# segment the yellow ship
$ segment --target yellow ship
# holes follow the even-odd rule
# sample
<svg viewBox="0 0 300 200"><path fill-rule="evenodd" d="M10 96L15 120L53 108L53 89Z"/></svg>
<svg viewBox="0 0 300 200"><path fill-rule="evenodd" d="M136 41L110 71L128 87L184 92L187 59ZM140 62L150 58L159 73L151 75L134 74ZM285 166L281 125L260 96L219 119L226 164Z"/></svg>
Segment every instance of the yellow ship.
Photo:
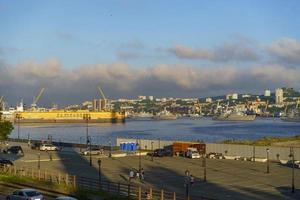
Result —
<svg viewBox="0 0 300 200"><path fill-rule="evenodd" d="M54 110L52 111L30 111L16 112L14 115L14 122L17 123L30 123L28 124L37 123L91 123L125 123L125 114L120 112L110 111L99 111L79 110L75 111L63 110Z"/></svg>

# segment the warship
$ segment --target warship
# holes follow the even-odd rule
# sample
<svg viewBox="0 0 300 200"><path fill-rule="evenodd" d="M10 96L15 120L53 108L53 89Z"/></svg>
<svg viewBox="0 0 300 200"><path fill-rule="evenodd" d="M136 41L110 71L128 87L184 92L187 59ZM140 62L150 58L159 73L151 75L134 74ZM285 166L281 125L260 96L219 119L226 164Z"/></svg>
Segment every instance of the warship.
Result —
<svg viewBox="0 0 300 200"><path fill-rule="evenodd" d="M296 110L293 110L284 117L281 117L281 120L285 121L294 122L300 122L300 113L299 111L295 109Z"/></svg>
<svg viewBox="0 0 300 200"><path fill-rule="evenodd" d="M222 113L213 117L212 119L214 120L223 121L251 121L255 120L256 116L257 115L251 115L241 112L233 112L229 113Z"/></svg>

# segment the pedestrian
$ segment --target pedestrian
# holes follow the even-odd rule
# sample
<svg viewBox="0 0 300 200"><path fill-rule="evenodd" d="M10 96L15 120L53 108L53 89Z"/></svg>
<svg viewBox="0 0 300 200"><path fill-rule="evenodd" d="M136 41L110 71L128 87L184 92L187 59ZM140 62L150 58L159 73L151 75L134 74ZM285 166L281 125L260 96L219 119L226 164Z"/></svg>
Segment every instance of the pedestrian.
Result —
<svg viewBox="0 0 300 200"><path fill-rule="evenodd" d="M143 168L141 168L141 172L140 176L141 174L141 179L144 180L144 177L145 173Z"/></svg>
<svg viewBox="0 0 300 200"><path fill-rule="evenodd" d="M194 183L194 179L193 175L190 175L190 184L192 187Z"/></svg>
<svg viewBox="0 0 300 200"><path fill-rule="evenodd" d="M151 200L151 197L149 193L147 192L145 192L145 194L146 200Z"/></svg>
<svg viewBox="0 0 300 200"><path fill-rule="evenodd" d="M138 178L140 178L140 173L138 172L136 172L136 178L140 179Z"/></svg>
<svg viewBox="0 0 300 200"><path fill-rule="evenodd" d="M132 169L129 174L129 182L131 182L131 181L134 177L134 173Z"/></svg>

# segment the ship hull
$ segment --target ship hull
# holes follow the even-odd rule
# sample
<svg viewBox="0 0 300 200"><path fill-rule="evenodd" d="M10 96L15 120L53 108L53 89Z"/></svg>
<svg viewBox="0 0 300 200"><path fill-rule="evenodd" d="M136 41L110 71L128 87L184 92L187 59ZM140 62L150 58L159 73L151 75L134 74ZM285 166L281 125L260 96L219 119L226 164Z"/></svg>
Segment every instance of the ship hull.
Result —
<svg viewBox="0 0 300 200"><path fill-rule="evenodd" d="M300 122L300 118L292 118L286 117L282 117L281 119L282 121L293 122Z"/></svg>
<svg viewBox="0 0 300 200"><path fill-rule="evenodd" d="M15 123L26 124L36 124L47 123L53 124L51 123L68 124L93 123L124 123L125 121L125 117L124 113L112 112L92 112L84 110L82 111L60 111L38 112L34 112L27 111L15 113L14 120Z"/></svg>

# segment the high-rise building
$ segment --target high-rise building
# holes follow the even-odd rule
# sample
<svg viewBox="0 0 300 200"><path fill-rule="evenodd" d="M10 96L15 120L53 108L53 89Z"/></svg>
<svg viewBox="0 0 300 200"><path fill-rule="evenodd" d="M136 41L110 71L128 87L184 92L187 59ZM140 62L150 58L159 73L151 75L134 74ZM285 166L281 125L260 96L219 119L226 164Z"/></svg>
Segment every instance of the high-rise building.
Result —
<svg viewBox="0 0 300 200"><path fill-rule="evenodd" d="M281 88L277 88L275 91L275 102L278 106L279 105L283 104L283 89Z"/></svg>
<svg viewBox="0 0 300 200"><path fill-rule="evenodd" d="M270 97L271 95L271 91L269 90L265 90L264 93L265 98L266 97Z"/></svg>
<svg viewBox="0 0 300 200"><path fill-rule="evenodd" d="M150 101L153 101L154 99L154 97L152 96L150 96L148 97Z"/></svg>

